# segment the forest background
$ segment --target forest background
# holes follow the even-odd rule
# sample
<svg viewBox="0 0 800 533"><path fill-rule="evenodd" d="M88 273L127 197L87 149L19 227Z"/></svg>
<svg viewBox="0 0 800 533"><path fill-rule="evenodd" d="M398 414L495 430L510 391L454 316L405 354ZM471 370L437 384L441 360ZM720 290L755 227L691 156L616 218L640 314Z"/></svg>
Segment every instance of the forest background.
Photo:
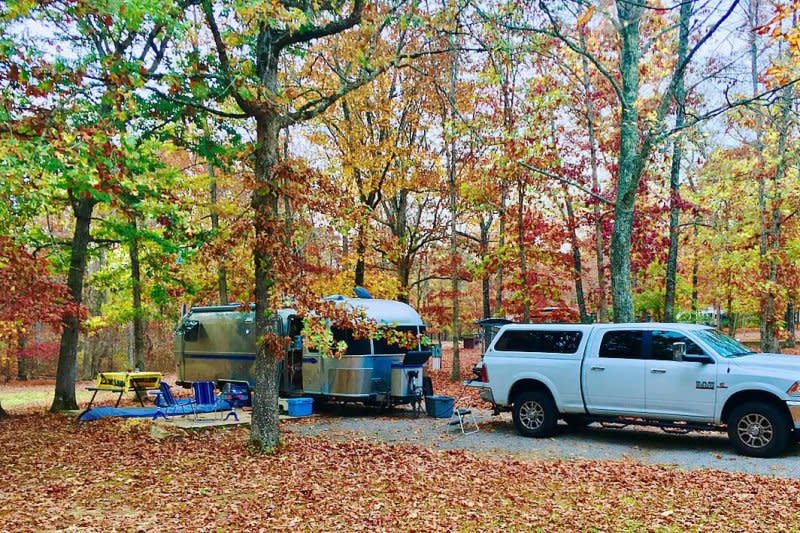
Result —
<svg viewBox="0 0 800 533"><path fill-rule="evenodd" d="M433 335L456 338L476 332L475 320L492 316L524 321L681 321L714 323L734 336L741 327L758 327L764 352L794 344L800 262L797 76L800 41L797 1L650 1L478 2L363 1L314 3L296 0L270 2L25 0L0 5L0 262L0 375L6 380L58 375L53 410L75 408L74 382L103 370L127 368L172 369L171 334L185 306L255 301L263 335L268 312L289 299L302 310L317 309L320 296L350 293L362 285L376 297L406 300L423 315ZM269 375L279 359L279 342L264 335L258 375ZM268 448L275 442L266 432L256 440Z"/></svg>

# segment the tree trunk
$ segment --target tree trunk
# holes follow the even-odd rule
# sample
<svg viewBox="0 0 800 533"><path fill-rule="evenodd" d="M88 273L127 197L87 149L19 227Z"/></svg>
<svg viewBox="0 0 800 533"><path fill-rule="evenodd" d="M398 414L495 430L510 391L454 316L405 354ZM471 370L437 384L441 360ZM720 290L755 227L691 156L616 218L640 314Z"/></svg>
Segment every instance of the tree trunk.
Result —
<svg viewBox="0 0 800 533"><path fill-rule="evenodd" d="M762 315L765 327L761 338L761 351L769 353L780 353L780 341L777 334L779 316L777 308L778 302L778 263L781 252L781 218L782 188L786 170L787 151L786 146L789 127L789 115L791 110L793 86L784 87L782 92L777 155L778 155L777 167L773 176L769 236L770 252L768 256L768 287L766 293Z"/></svg>
<svg viewBox="0 0 800 533"><path fill-rule="evenodd" d="M355 286L364 286L365 280L365 266L366 244L365 228L363 223L359 223L356 245L356 249L357 259L355 269Z"/></svg>
<svg viewBox="0 0 800 533"><path fill-rule="evenodd" d="M28 364L27 358L21 356L26 344L26 336L23 334L19 334L17 338L17 379L20 381L26 381L28 378L27 362Z"/></svg>
<svg viewBox="0 0 800 533"><path fill-rule="evenodd" d="M142 286L139 256L139 246L138 227L136 215L132 215L131 222L133 230L133 235L129 244L129 251L131 274L131 280L133 315L132 323L133 337L133 367L143 371L145 367L144 346L144 314L142 306L142 301L141 290Z"/></svg>
<svg viewBox="0 0 800 533"><path fill-rule="evenodd" d="M733 296L730 292L727 296L727 308L726 310L728 318L728 334L730 337L734 337L736 332L736 318L733 311Z"/></svg>
<svg viewBox="0 0 800 533"><path fill-rule="evenodd" d="M576 221L573 206L567 189L564 186L566 212L571 244L573 261L573 274L580 319L581 323L588 323L589 319L586 306L582 280L582 261L580 247L576 229Z"/></svg>
<svg viewBox="0 0 800 533"><path fill-rule="evenodd" d="M788 337L786 343L786 347L796 347L795 316L795 306L793 301L789 301L787 304L786 317L786 328Z"/></svg>
<svg viewBox="0 0 800 533"><path fill-rule="evenodd" d="M255 382L250 441L251 446L262 452L273 453L280 444L278 400L279 386L278 377L279 343L266 339L271 332L272 302L274 280L272 255L276 230L279 226L278 215L278 193L274 173L278 160L279 133L281 125L279 116L273 111L268 111L256 118L257 136L255 154L255 186L252 193L251 204L254 215L255 238L253 249L255 276L255 302L256 334L259 341L255 366ZM278 56L271 53L264 68L262 79L268 91L276 94L278 70Z"/></svg>
<svg viewBox="0 0 800 533"><path fill-rule="evenodd" d="M208 167L208 171L210 183L209 187L211 208L210 213L211 222L213 234L218 237L220 228L219 217L217 210L218 197L217 196L217 186L215 176L215 167L209 160ZM223 256L223 258L218 260L217 272L218 280L219 301L222 306L228 304L227 272Z"/></svg>
<svg viewBox="0 0 800 533"><path fill-rule="evenodd" d="M639 26L644 4L632 3L619 0L617 6L620 22L621 51L620 68L622 83L622 93L620 127L620 143L615 210L615 218L611 242L611 279L614 322L630 322L634 320L632 292L630 255L631 249L631 238L634 216L635 201L641 175L643 154L639 152L639 141L638 112L636 106L639 87Z"/></svg>
<svg viewBox="0 0 800 533"><path fill-rule="evenodd" d="M54 412L78 409L75 392L75 385L77 370L77 352L80 324L78 316L69 316L65 318L60 342L54 399L49 411ZM80 305L82 301L84 275L86 268L90 231L91 217L95 202L92 198L81 198L73 200L73 212L75 219L74 233L71 245L70 267L67 279L67 285L73 302Z"/></svg>
<svg viewBox="0 0 800 533"><path fill-rule="evenodd" d="M695 322L697 321L699 280L699 254L698 249L699 227L699 219L696 215L693 231L694 243L694 249L692 269L691 309Z"/></svg>
<svg viewBox="0 0 800 533"><path fill-rule="evenodd" d="M596 138L594 123L595 119L594 100L591 89L591 80L589 72L589 62L587 56L582 56L583 81L586 106L587 127L590 146L590 161L592 180L592 189L597 194L601 193L598 174L598 160ZM602 227L602 218L601 206L599 202L595 202L593 207L594 213L596 266L598 278L598 296L597 321L602 323L608 321L606 297L607 292L604 263L604 241ZM585 37L582 32L581 37L581 47L586 48Z"/></svg>
<svg viewBox="0 0 800 533"><path fill-rule="evenodd" d="M410 283L410 278L412 267L411 260L403 256L397 264L397 274L399 285L398 301L405 303L409 303L410 293L409 287Z"/></svg>
<svg viewBox="0 0 800 533"><path fill-rule="evenodd" d="M500 206L498 214L499 221L498 236L498 263L496 275L495 300L495 313L499 316L504 316L503 303L504 264L505 233L506 229L506 190L504 184L501 188Z"/></svg>
<svg viewBox="0 0 800 533"><path fill-rule="evenodd" d="M100 349L106 330L97 332L94 336L85 339L85 344L83 362L81 375L82 379L91 379L98 373L98 361ZM100 316L102 313L102 306L105 302L106 292L90 286L85 291L89 316ZM105 248L100 248L97 261L88 266L88 273L90 276L100 271L104 267L106 260L106 253Z"/></svg>
<svg viewBox="0 0 800 533"><path fill-rule="evenodd" d="M452 301L453 361L450 378L454 382L460 380L460 349L459 342L460 338L459 293L459 284L460 278L457 241L457 194L456 171L456 147L455 136L450 137L447 155L449 195L451 212L450 233L451 279ZM455 47L455 36L451 33L449 40L451 48L450 76L449 95L449 118L452 124L457 120L456 110L457 66L458 55Z"/></svg>
<svg viewBox="0 0 800 533"><path fill-rule="evenodd" d="M524 237L524 209L525 183L523 179L519 179L517 185L518 189L517 232L519 261L520 263L520 291L522 298L522 312L521 319L524 324L530 322L530 300L528 294L528 277L526 247Z"/></svg>
<svg viewBox="0 0 800 533"><path fill-rule="evenodd" d="M762 269L766 270L769 278L769 267L767 258L769 229L767 217L767 200L763 135L763 123L760 111L755 108L755 147L758 164L757 170L758 182L758 202L760 217L759 252L759 261ZM762 352L770 352L773 346L775 315L774 296L770 294L770 289L762 290L759 321L760 341L760 348ZM750 0L748 12L748 19L750 35L750 59L752 92L753 96L759 95L758 48L758 35L756 30L760 25L760 0Z"/></svg>
<svg viewBox="0 0 800 533"><path fill-rule="evenodd" d="M18 357L17 378L20 381L26 381L29 379L28 360L26 357Z"/></svg>
<svg viewBox="0 0 800 533"><path fill-rule="evenodd" d="M488 273L484 270L481 281L482 293L482 312L483 318L491 318L491 312L490 278ZM491 224L491 217L487 221L481 220L480 227L480 257L482 262L485 262L489 253L489 232Z"/></svg>
<svg viewBox="0 0 800 533"><path fill-rule="evenodd" d="M135 353L135 344L133 324L132 322L128 322L127 325L127 366L130 371L135 367L135 362L136 358Z"/></svg>
<svg viewBox="0 0 800 533"><path fill-rule="evenodd" d="M680 167L683 150L683 136L679 133L673 143L673 150L670 175L670 197L669 248L666 269L664 322L674 322L679 238ZM692 14L693 4L689 0L681 5L678 49L676 63L681 64L685 61L687 53L690 21ZM685 103L686 97L684 85L685 74L680 74L675 83L674 96L676 107L676 114L675 127L677 131L685 124Z"/></svg>
<svg viewBox="0 0 800 533"><path fill-rule="evenodd" d="M85 338L83 344L83 355L81 367L79 374L80 378L84 380L91 378L90 370L92 359L93 358L95 339Z"/></svg>

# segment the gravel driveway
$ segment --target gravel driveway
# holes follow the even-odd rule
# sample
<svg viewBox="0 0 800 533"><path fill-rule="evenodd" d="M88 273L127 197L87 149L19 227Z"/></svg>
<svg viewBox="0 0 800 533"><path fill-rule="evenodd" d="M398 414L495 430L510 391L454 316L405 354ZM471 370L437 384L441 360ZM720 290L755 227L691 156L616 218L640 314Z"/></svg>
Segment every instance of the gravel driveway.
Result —
<svg viewBox="0 0 800 533"><path fill-rule="evenodd" d="M449 427L446 420L421 417L415 420L407 409L398 408L386 415L379 415L376 410L355 406L334 406L311 418L286 422L286 429L297 433L339 439L365 438L390 443L410 443L434 449L463 449L478 453L501 454L522 459L566 459L629 460L652 464L672 465L684 469L714 469L800 479L800 446L792 446L782 457L771 459L757 459L737 455L729 445L726 434L713 432L682 435L667 434L656 428L629 427L624 429L605 429L594 423L586 429L575 430L560 424L556 436L548 439L528 439L516 434L509 413L493 416L490 411L474 410L482 431L469 435L462 435L458 429Z"/></svg>

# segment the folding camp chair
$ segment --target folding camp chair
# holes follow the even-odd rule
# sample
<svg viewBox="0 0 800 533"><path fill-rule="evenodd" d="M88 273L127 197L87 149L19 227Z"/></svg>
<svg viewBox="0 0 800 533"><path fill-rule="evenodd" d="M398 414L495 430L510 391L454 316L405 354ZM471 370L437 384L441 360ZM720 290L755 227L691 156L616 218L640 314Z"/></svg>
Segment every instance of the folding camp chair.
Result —
<svg viewBox="0 0 800 533"><path fill-rule="evenodd" d="M159 387L159 391L156 396L155 403L159 409L153 416L153 420L159 417L167 418L167 410L172 409L173 416L179 410L182 417L188 414L187 409L196 415L196 401L193 399L176 399L172 393L169 385L165 382L161 381Z"/></svg>
<svg viewBox="0 0 800 533"><path fill-rule="evenodd" d="M458 426L464 435L468 435L479 431L479 427L471 407L459 407L459 404L469 399L469 397L466 393L466 384L461 395L455 402L452 415L448 423L449 426Z"/></svg>
<svg viewBox="0 0 800 533"><path fill-rule="evenodd" d="M218 404L217 402L218 398L214 392L215 386L214 382L208 381L193 382L193 387L196 405L200 408L204 406L212 412L219 414L220 419L222 419L223 412L217 410ZM231 408L223 419L227 420L232 415L237 422L239 420L231 402ZM197 421L197 412L195 412L195 418Z"/></svg>
<svg viewBox="0 0 800 533"><path fill-rule="evenodd" d="M217 398L214 392L215 384L210 381L200 381L192 383L196 405L200 408L207 408L212 412L216 412ZM195 420L197 420L197 411L195 411Z"/></svg>

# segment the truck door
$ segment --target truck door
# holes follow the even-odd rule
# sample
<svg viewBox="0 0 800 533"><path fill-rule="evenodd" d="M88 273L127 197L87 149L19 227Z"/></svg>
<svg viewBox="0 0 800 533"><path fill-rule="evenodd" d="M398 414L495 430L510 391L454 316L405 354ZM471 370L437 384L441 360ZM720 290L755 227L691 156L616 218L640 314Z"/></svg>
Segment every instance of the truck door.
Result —
<svg viewBox="0 0 800 533"><path fill-rule="evenodd" d="M645 373L645 406L649 414L679 419L713 419L715 412L717 365L713 363L704 363L689 361L674 361L673 356L673 344L677 342L685 342L687 355L706 355L700 347L683 334L675 331L659 330L646 333L645 340L645 351L647 355Z"/></svg>
<svg viewBox="0 0 800 533"><path fill-rule="evenodd" d="M583 373L584 377L583 390L588 411L592 414L613 414L642 415L645 410L645 394L644 361L642 357L643 330L606 330L601 339L592 342L584 364Z"/></svg>

